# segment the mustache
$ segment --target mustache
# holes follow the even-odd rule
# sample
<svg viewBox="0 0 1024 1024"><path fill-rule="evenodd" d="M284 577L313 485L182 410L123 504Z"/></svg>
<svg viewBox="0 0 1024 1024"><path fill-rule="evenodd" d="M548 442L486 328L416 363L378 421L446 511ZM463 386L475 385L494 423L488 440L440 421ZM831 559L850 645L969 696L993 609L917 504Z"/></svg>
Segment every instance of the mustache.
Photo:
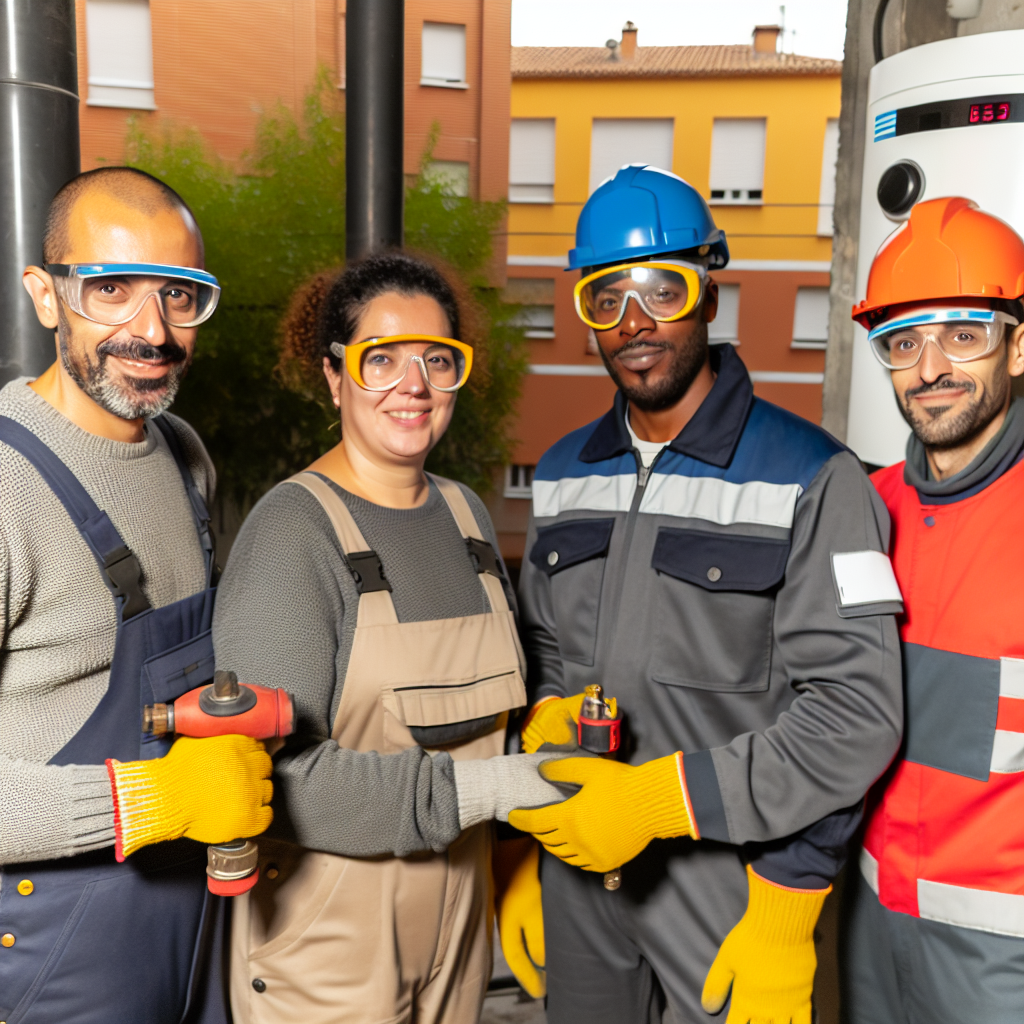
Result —
<svg viewBox="0 0 1024 1024"><path fill-rule="evenodd" d="M629 340L613 352L607 356L608 360L612 360L631 350L641 348L651 348L665 350L672 348L670 344L641 338Z"/></svg>
<svg viewBox="0 0 1024 1024"><path fill-rule="evenodd" d="M176 365L186 362L188 358L188 351L171 338L158 347L137 338L127 341L106 340L97 347L96 352L101 361L109 356L140 361L155 361L169 365Z"/></svg>
<svg viewBox="0 0 1024 1024"><path fill-rule="evenodd" d="M972 395L976 390L976 383L972 380L955 380L945 378L932 384L925 384L909 389L904 393L906 399L911 399L919 395L931 393L939 393L944 390L963 390Z"/></svg>

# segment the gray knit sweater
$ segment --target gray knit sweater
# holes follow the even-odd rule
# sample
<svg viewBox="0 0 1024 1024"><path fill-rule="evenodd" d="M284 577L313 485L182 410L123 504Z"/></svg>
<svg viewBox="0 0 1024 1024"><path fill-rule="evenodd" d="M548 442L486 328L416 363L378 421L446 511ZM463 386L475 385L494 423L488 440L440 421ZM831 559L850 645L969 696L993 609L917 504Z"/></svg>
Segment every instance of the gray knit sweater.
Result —
<svg viewBox="0 0 1024 1024"><path fill-rule="evenodd" d="M100 577L96 561L57 498L21 454L0 443L0 864L62 857L114 844L113 807L104 766L51 766L47 763L79 730L107 690L116 634L116 616L112 596ZM36 433L78 477L100 508L105 510L141 564L143 588L152 606L161 607L191 595L204 587L203 560L186 492L174 461L160 432L150 427L141 443L117 442L84 432L28 387L26 378L11 382L0 391L0 414L14 419ZM215 481L213 467L198 437L182 420L172 417L199 491L211 500Z"/></svg>
<svg viewBox="0 0 1024 1024"><path fill-rule="evenodd" d="M421 850L442 850L459 835L459 815L451 759L446 753L431 757L417 747L391 756L343 749L330 736L341 697L354 633L358 594L327 515L311 493L294 484L281 484L258 502L237 536L220 587L214 620L214 637L218 667L236 671L241 679L285 687L295 697L300 724L296 736L275 760L275 821L270 833L310 848L349 856L402 855ZM463 540L440 492L431 484L427 502L417 509L394 509L375 505L337 487L367 542L380 556L400 623L480 614L490 609ZM497 551L496 539L484 505L474 493L463 487L474 513Z"/></svg>

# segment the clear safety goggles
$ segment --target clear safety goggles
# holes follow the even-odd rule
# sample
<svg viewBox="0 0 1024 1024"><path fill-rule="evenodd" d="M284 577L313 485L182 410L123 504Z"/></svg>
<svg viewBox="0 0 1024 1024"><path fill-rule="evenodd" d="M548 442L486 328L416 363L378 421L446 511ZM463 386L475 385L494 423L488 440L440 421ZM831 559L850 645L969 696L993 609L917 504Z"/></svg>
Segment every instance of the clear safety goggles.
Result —
<svg viewBox="0 0 1024 1024"><path fill-rule="evenodd" d="M137 316L151 297L156 296L162 317L168 324L178 327L194 327L208 320L216 309L221 290L216 278L205 271L187 267L140 263L99 263L95 264L47 264L44 269L52 276L57 294L76 314L99 324L116 326L128 323Z"/></svg>
<svg viewBox="0 0 1024 1024"><path fill-rule="evenodd" d="M618 325L624 315L628 301L631 297L649 317L660 322L670 322L683 318L695 308L702 298L706 274L705 267L674 260L662 260L630 263L602 269L584 277L577 284L574 291L575 308L581 320L595 330L608 330Z"/></svg>
<svg viewBox="0 0 1024 1024"><path fill-rule="evenodd" d="M868 336L874 355L887 369L906 369L918 364L927 343L934 343L951 362L962 363L984 358L994 352L1006 335L1007 328L1019 324L1016 319L1000 311L965 308L937 308L920 310L908 315L891 320L871 330Z"/></svg>
<svg viewBox="0 0 1024 1024"><path fill-rule="evenodd" d="M431 389L443 392L455 392L465 384L472 368L473 350L469 345L454 339L430 335L406 334L372 338L347 345L335 342L330 345L331 352L344 362L351 377L362 389L378 392L394 389L405 377L414 363Z"/></svg>

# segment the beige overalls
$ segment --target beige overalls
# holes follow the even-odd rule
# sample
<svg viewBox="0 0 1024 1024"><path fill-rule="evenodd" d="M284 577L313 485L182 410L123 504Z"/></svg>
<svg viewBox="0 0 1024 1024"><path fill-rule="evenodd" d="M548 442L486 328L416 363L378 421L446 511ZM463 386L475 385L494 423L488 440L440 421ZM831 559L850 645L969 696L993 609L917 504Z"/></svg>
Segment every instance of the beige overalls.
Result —
<svg viewBox="0 0 1024 1024"><path fill-rule="evenodd" d="M468 829L442 854L353 858L308 850L278 841L259 839L261 877L254 891L234 901L231 994L235 1024L390 1024L394 1022L474 1024L490 977L493 918L490 869L491 825L487 823ZM456 759L488 758L502 753L508 710L525 704L524 663L513 617L498 577L482 570L486 557L477 561L490 612L445 620L399 623L389 589L370 589L363 574L356 629L332 736L342 748L391 754L417 745L409 727L437 726L498 715L495 726L484 735L447 750ZM327 511L350 566L366 565L368 546L342 499L322 479L307 471L288 481L308 489ZM484 538L463 494L452 481L433 477L470 549Z"/></svg>

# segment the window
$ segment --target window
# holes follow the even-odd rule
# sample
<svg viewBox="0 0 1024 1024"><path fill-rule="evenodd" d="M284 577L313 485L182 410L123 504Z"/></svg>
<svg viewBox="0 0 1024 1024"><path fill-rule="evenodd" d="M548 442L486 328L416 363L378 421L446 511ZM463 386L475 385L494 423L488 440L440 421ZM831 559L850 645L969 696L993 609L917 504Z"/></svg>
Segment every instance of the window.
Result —
<svg viewBox="0 0 1024 1024"><path fill-rule="evenodd" d="M505 470L505 480L503 494L505 498L528 499L532 498L532 483L536 466L530 465L508 465Z"/></svg>
<svg viewBox="0 0 1024 1024"><path fill-rule="evenodd" d="M501 293L504 302L520 304L521 307L516 316L516 324L526 328L525 337L533 339L551 339L555 338L554 325L554 280L550 278L527 278L509 278L506 286Z"/></svg>
<svg viewBox="0 0 1024 1024"><path fill-rule="evenodd" d="M422 44L421 85L465 89L469 87L465 79L466 71L466 25L424 22L422 32Z"/></svg>
<svg viewBox="0 0 1024 1024"><path fill-rule="evenodd" d="M739 346L738 327L738 321L740 294L740 286L736 284L719 284L719 303L716 318L708 327L708 339L710 344L719 344L728 343Z"/></svg>
<svg viewBox="0 0 1024 1024"><path fill-rule="evenodd" d="M792 347L798 349L823 349L827 348L829 311L829 289L825 287L800 287L797 291L794 319Z"/></svg>
<svg viewBox="0 0 1024 1024"><path fill-rule="evenodd" d="M835 200L835 181L839 141L839 119L828 119L826 126L823 153L819 200L817 234L821 236L833 236L833 212Z"/></svg>
<svg viewBox="0 0 1024 1024"><path fill-rule="evenodd" d="M470 171L468 162L450 161L431 161L425 168L423 173L426 181L433 185L439 185L446 194L458 197L468 197L470 193Z"/></svg>
<svg viewBox="0 0 1024 1024"><path fill-rule="evenodd" d="M631 163L645 163L670 171L672 167L674 123L672 119L593 119L589 188L591 193L606 179L614 175L623 165Z"/></svg>
<svg viewBox="0 0 1024 1024"><path fill-rule="evenodd" d="M87 0L86 15L88 78L88 105L140 109L155 109L150 11L148 0Z"/></svg>
<svg viewBox="0 0 1024 1024"><path fill-rule="evenodd" d="M713 127L710 180L710 194L712 202L736 204L762 203L766 124L763 118L746 119L715 119Z"/></svg>
<svg viewBox="0 0 1024 1024"><path fill-rule="evenodd" d="M512 119L510 131L509 174L509 202L514 203L550 203L554 202L555 158L555 119Z"/></svg>

